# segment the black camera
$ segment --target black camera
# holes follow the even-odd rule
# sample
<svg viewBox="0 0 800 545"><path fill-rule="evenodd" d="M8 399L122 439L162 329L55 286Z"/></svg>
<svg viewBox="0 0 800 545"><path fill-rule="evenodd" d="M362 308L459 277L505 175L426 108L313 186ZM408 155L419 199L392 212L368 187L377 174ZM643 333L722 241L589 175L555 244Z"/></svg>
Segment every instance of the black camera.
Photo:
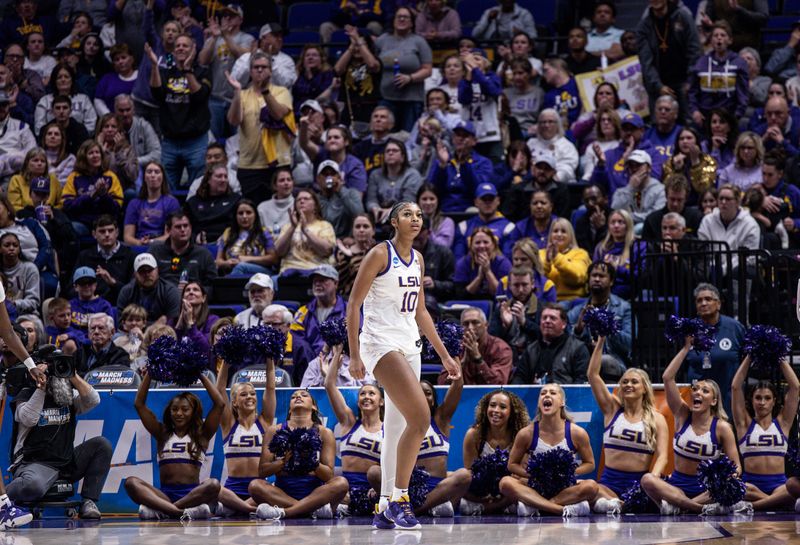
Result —
<svg viewBox="0 0 800 545"><path fill-rule="evenodd" d="M32 356L37 363L44 363L48 366L44 373L51 377L68 379L75 375L75 365L73 356L64 354L61 350L52 345L45 345L32 355Z"/></svg>

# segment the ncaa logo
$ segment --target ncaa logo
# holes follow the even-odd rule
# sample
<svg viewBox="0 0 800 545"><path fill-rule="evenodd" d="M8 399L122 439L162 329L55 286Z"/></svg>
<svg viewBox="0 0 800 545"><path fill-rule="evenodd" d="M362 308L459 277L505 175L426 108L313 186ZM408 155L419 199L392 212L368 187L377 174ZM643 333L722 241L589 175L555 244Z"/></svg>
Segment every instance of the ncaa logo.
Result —
<svg viewBox="0 0 800 545"><path fill-rule="evenodd" d="M726 351L731 349L732 347L732 341L728 338L724 338L719 341L719 346L721 350L725 350Z"/></svg>
<svg viewBox="0 0 800 545"><path fill-rule="evenodd" d="M399 259L396 255L392 259L392 267L395 268L399 267L400 264Z"/></svg>

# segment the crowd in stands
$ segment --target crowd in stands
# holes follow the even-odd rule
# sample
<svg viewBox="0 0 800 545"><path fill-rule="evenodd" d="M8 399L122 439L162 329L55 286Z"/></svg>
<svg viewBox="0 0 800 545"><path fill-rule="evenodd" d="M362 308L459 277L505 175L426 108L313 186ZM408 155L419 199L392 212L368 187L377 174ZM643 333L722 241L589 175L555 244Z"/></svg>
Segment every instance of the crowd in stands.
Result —
<svg viewBox="0 0 800 545"><path fill-rule="evenodd" d="M710 2L696 15L677 0L651 0L635 29L616 28L616 5L610 0L594 2L588 24L570 29L561 55L544 56L532 13L512 0L490 4L473 28L463 28L458 9L444 0L331 2L331 17L319 28L320 42L284 51L284 29L271 2L214 3L187 0L13 0L2 14L0 81L0 266L11 317L31 326L31 344L51 342L77 357L82 372L114 364L141 366L149 342L164 332L191 339L208 352L210 369L217 370L211 347L224 326L269 323L290 331L285 364L295 384L323 385L331 350L320 338L319 324L345 315L348 295L365 252L391 235L387 217L396 202L417 201L426 219L414 246L424 258L426 301L432 309L451 300L476 300L460 317L466 331L464 373L467 384L584 382L593 337L581 320L587 308L608 306L622 319L623 331L606 342L603 373L616 378L631 362L631 309L637 254L676 251L669 240L724 241L731 248L788 249L800 245L800 75L800 21L785 44L766 57L758 33L768 14L734 3L722 10ZM575 77L638 54L645 95L638 104L626 102L613 82L598 83L589 102L582 100ZM216 278L245 277L246 309L232 319L218 317L210 306ZM720 292L702 283L695 292L700 317L719 323ZM295 309L279 304L281 284L306 281L313 297ZM700 309L709 292L717 312ZM352 384L345 361L340 371L343 384Z"/></svg>

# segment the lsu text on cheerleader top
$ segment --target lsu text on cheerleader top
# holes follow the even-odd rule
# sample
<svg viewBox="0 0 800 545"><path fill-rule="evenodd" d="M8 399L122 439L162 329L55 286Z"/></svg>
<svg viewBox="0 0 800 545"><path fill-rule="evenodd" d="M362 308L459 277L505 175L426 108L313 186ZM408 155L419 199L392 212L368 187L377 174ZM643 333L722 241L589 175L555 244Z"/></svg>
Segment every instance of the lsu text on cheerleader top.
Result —
<svg viewBox="0 0 800 545"><path fill-rule="evenodd" d="M533 424L533 432L530 449L534 455L546 452L553 449L561 448L575 454L576 452L571 436L571 422L566 419L565 426L564 439L555 445L549 445L540 439L539 430L539 422L535 421Z"/></svg>
<svg viewBox="0 0 800 545"><path fill-rule="evenodd" d="M428 429L422 442L418 455L418 459L430 458L440 456L448 456L450 447L449 440L440 430L432 418Z"/></svg>
<svg viewBox="0 0 800 545"><path fill-rule="evenodd" d="M605 428L603 438L603 447L611 449L646 454L653 454L655 450L647 445L644 422L631 423L625 417L623 409L619 409L607 427Z"/></svg>
<svg viewBox="0 0 800 545"><path fill-rule="evenodd" d="M257 418L252 426L246 428L237 421L236 422L223 442L223 451L226 459L235 458L260 457L263 443L264 429Z"/></svg>
<svg viewBox="0 0 800 545"><path fill-rule="evenodd" d="M339 457L352 456L363 458L375 462L380 463L381 446L383 437L383 429L373 432L367 431L360 420L357 420L351 429L344 435L337 439L337 445L339 452ZM335 432L340 430L340 426L337 424Z"/></svg>
<svg viewBox="0 0 800 545"><path fill-rule="evenodd" d="M158 455L158 460L159 466L169 464L175 464L177 463L194 465L200 467L205 460L205 453L201 450L200 455L198 460L194 460L191 455L190 447L192 443L191 437L187 435L183 437L179 437L175 432L166 441L163 448Z"/></svg>
<svg viewBox="0 0 800 545"><path fill-rule="evenodd" d="M691 427L691 413L680 430L675 433L673 441L673 448L676 455L689 460L696 462L715 459L720 455L720 448L717 440L716 429L719 418L713 417L709 431L698 436Z"/></svg>
<svg viewBox="0 0 800 545"><path fill-rule="evenodd" d="M788 450L788 441L777 420L773 419L770 425L767 429L763 429L757 423L755 419L753 419L746 433L739 442L739 448L742 458L757 456L778 456L785 457Z"/></svg>
<svg viewBox="0 0 800 545"><path fill-rule="evenodd" d="M405 355L421 353L421 346L419 332L415 317L422 283L421 270L418 253L412 249L410 260L406 263L398 254L391 241L386 241L388 253L387 265L376 277L371 285L363 304L363 322L360 337L360 343L387 347L387 351L398 347Z"/></svg>

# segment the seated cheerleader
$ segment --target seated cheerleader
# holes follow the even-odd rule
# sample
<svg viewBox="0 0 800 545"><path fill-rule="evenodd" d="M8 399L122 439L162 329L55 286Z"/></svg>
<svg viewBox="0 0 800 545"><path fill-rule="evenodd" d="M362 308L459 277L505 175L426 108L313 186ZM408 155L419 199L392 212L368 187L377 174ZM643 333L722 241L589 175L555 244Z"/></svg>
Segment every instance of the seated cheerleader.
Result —
<svg viewBox="0 0 800 545"><path fill-rule="evenodd" d="M565 488L551 498L545 498L527 484L528 479L527 464L529 453L537 454L558 448L570 451L580 463L575 471L576 476L592 472L595 468L593 453L587 432L573 423L565 407L565 392L559 384L545 384L541 390L534 420L517 434L510 453L508 467L511 475L503 478L500 483L500 493L513 501L517 501L517 514L522 517L537 516L542 512L569 517L587 516L591 513L588 501L597 496L598 484L590 479L580 481L576 484Z"/></svg>
<svg viewBox="0 0 800 545"><path fill-rule="evenodd" d="M125 482L125 489L131 499L140 504L139 517L143 519L181 518L181 520L206 519L212 515L208 504L216 506L221 483L216 479L207 479L200 483L200 471L209 442L216 432L226 401L206 375L199 377L214 404L204 421L202 405L198 397L190 392L184 392L174 396L165 409L161 423L146 404L151 379L145 366L141 371L143 377L134 402L134 406L145 428L157 440L160 483L160 489L137 477L128 477Z"/></svg>
<svg viewBox="0 0 800 545"><path fill-rule="evenodd" d="M250 497L257 503L256 517L263 520L273 520L311 516L315 518L332 518L338 504L348 492L348 481L343 477L334 476L335 452L336 448L333 433L322 424L317 403L307 390L295 390L290 399L287 420L281 424L269 426L265 434L259 465L259 479L251 481L249 488ZM298 454L290 450L280 457L270 450L270 443L278 431L283 429L294 430L300 428L308 430L316 429L322 446L311 456L317 460L316 468L306 474L292 475L287 470L290 460ZM275 485L268 483L264 478L276 475Z"/></svg>
<svg viewBox="0 0 800 545"><path fill-rule="evenodd" d="M475 412L475 422L466 432L463 443L463 455L464 467L471 471L474 462L479 458L491 457L501 450L509 452L518 433L529 424L529 416L524 402L515 394L506 390L495 390L486 394L480 399ZM478 483L473 472L470 489L460 501L460 514L466 516L501 513L511 508L512 513L516 512L516 505L513 499L497 494L478 493L476 489L485 487L487 483ZM507 461L505 467L507 473Z"/></svg>
<svg viewBox="0 0 800 545"><path fill-rule="evenodd" d="M666 420L655 408L653 389L648 375L640 369L628 368L621 378L617 395L611 395L600 374L605 337L598 337L586 374L594 396L604 418L603 450L604 467L598 486L598 495L593 502L593 509L596 513L619 514L623 503L619 498L626 491L639 482L648 471L653 475L660 478L668 462L669 431Z"/></svg>
<svg viewBox="0 0 800 545"><path fill-rule="evenodd" d="M720 505L712 503L710 494L706 492L697 475L697 467L701 461L717 459L723 453L738 467L737 474L742 472L733 431L727 420L718 384L710 379L695 382L691 389L691 405L684 402L676 383L675 378L692 346L693 337L687 336L684 345L665 370L662 376L668 405L674 416L676 432L673 439L673 448L675 456L675 470L666 482L659 476L649 473L642 477L641 486L648 496L659 506L662 515L674 515L683 512L710 514L722 514L724 510ZM735 511L753 510L749 503L741 502L730 508Z"/></svg>
<svg viewBox="0 0 800 545"><path fill-rule="evenodd" d="M449 440L450 422L459 404L463 387L463 377L451 383L441 405L439 405L435 389L429 381L421 379L420 384L430 409L431 421L422 443L417 457L416 466L425 470L428 474L425 499L421 504L414 507L414 514L419 515L428 514L435 517L454 517L454 502L458 503L468 488L471 480L470 472L462 468L448 476L447 465L450 446ZM368 480L376 490L380 490L381 476L380 467L376 466L368 471Z"/></svg>
<svg viewBox="0 0 800 545"><path fill-rule="evenodd" d="M381 446L383 435L383 423L384 401L382 392L376 385L368 384L362 386L358 392L358 416L354 415L337 386L337 379L342 360L342 345L336 345L333 349L333 354L330 367L325 377L324 385L332 408L337 420L334 431L342 467L342 474L349 484L349 495L347 508L341 513L353 516L372 516L377 497L367 479L367 471L373 467L379 467Z"/></svg>
<svg viewBox="0 0 800 545"><path fill-rule="evenodd" d="M276 408L274 364L272 358L266 358L266 382L262 400L262 407L259 414L256 389L250 382L239 382L231 386L230 398L222 413L221 420L221 427L224 439L223 447L227 468L227 478L219 493L219 501L223 506L222 513L226 516L253 513L257 506L250 496L248 490L250 482L257 479L263 439L265 430L273 422ZM227 399L227 386L230 369L229 364L223 361L217 379L217 387L221 395Z"/></svg>
<svg viewBox="0 0 800 545"><path fill-rule="evenodd" d="M795 499L786 488L785 461L789 442L783 430L790 430L797 411L800 382L786 359L781 361L780 368L787 386L782 405L778 401L777 389L772 382L758 382L751 391L750 398L753 415L748 409L743 388L751 362L749 354L742 362L732 381L732 409L735 427L740 437L739 447L744 467L743 479L748 486L745 499L752 502L754 510L780 509L792 506Z"/></svg>

